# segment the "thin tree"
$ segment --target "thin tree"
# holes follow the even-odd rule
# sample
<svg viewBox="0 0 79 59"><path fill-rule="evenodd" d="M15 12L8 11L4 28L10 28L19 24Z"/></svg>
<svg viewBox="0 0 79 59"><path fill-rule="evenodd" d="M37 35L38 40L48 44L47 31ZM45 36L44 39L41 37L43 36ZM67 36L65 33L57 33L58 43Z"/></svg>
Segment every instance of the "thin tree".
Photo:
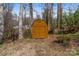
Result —
<svg viewBox="0 0 79 59"><path fill-rule="evenodd" d="M30 26L30 33L31 31L31 22L33 19L33 4L31 3L29 3L29 10L30 16L29 14L30 18L29 24Z"/></svg>
<svg viewBox="0 0 79 59"><path fill-rule="evenodd" d="M49 31L53 31L53 22L52 24L53 18L53 4L51 2L49 5L49 16L48 14L49 18L48 16L49 19L48 19Z"/></svg>
<svg viewBox="0 0 79 59"><path fill-rule="evenodd" d="M33 18L33 7L32 3L29 3L29 7L30 15L31 21Z"/></svg>
<svg viewBox="0 0 79 59"><path fill-rule="evenodd" d="M57 7L58 5L57 10L57 25L58 31L59 33L61 29L62 19L62 5L63 4L59 3L58 3Z"/></svg>
<svg viewBox="0 0 79 59"><path fill-rule="evenodd" d="M48 30L51 31L52 29L52 25L53 13L53 4L47 3L45 3L44 6L43 18L46 22L46 23L48 26Z"/></svg>
<svg viewBox="0 0 79 59"><path fill-rule="evenodd" d="M22 27L23 23L22 25L23 21L22 23L23 15L23 5L24 4L20 3L20 7L19 18L19 39L23 39L23 33L22 28L23 26Z"/></svg>
<svg viewBox="0 0 79 59"><path fill-rule="evenodd" d="M0 43L2 43L3 32L4 30L4 26L3 23L4 25L3 13L3 5L4 4L0 3Z"/></svg>

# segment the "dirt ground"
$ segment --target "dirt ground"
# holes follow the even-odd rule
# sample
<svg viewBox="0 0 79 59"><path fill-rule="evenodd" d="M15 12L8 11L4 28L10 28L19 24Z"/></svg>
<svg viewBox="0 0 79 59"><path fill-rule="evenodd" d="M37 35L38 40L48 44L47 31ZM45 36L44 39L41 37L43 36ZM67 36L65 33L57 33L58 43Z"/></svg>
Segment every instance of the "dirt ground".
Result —
<svg viewBox="0 0 79 59"><path fill-rule="evenodd" d="M0 55L3 56L66 56L73 55L71 56L75 55L79 55L79 47L74 46L76 47L72 46L68 47L64 47L54 42L56 40L56 36L54 35L49 35L49 37L45 39L28 39L16 40L15 42L5 43L0 45Z"/></svg>

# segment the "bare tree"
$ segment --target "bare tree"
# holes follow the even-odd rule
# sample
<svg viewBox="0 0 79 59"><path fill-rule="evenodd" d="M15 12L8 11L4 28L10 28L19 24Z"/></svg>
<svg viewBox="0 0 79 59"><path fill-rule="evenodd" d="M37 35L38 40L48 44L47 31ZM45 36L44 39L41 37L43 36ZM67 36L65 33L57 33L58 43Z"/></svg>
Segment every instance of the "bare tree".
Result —
<svg viewBox="0 0 79 59"><path fill-rule="evenodd" d="M30 17L29 26L30 24L30 33L31 31L31 22L33 19L33 7L32 3L29 3L29 7Z"/></svg>
<svg viewBox="0 0 79 59"><path fill-rule="evenodd" d="M58 7L57 12L57 24L58 32L60 32L61 28L62 21L61 23L62 19L62 6L61 8L62 4L60 3L58 3L58 5L57 9Z"/></svg>
<svg viewBox="0 0 79 59"><path fill-rule="evenodd" d="M3 13L3 4L0 3L0 43L2 43L3 32L4 30L4 26L3 23L4 25Z"/></svg>
<svg viewBox="0 0 79 59"><path fill-rule="evenodd" d="M29 7L30 15L31 21L33 18L33 7L32 3L29 3Z"/></svg>
<svg viewBox="0 0 79 59"><path fill-rule="evenodd" d="M48 26L48 30L51 31L52 29L52 25L53 13L53 4L51 3L52 4L48 3L45 3L44 8L43 18L45 19L46 23Z"/></svg>
<svg viewBox="0 0 79 59"><path fill-rule="evenodd" d="M3 7L5 8L3 8L4 12L4 39L7 39L5 40L10 39L11 40L12 39L13 31L14 31L13 28L13 23L12 16L13 18L12 12L13 8L13 4L7 3L5 3Z"/></svg>
<svg viewBox="0 0 79 59"><path fill-rule="evenodd" d="M23 33L22 29L23 25L22 27L23 23L22 25L23 21L22 23L23 15L23 4L21 2L20 7L19 18L19 39L23 39Z"/></svg>
<svg viewBox="0 0 79 59"><path fill-rule="evenodd" d="M48 21L49 31L53 31L53 27L52 23L53 19L53 4L51 2L49 5L49 16L48 14L49 18Z"/></svg>
<svg viewBox="0 0 79 59"><path fill-rule="evenodd" d="M48 10L49 12L48 7L48 3L46 3L44 9L44 16L45 14L44 18L46 22L47 26L48 24Z"/></svg>

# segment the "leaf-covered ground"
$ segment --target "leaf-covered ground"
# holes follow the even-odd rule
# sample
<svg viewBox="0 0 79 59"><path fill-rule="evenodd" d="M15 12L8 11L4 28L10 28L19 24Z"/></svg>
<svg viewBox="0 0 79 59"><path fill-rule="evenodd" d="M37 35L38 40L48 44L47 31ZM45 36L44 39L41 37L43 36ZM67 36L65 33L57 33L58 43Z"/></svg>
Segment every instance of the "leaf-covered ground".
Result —
<svg viewBox="0 0 79 59"><path fill-rule="evenodd" d="M48 35L50 36L46 39L28 39L16 40L15 42L5 43L1 45L0 46L0 55L4 56L8 55L9 56L59 56L66 55L64 56L69 55L67 56L72 55L79 55L79 47L77 46L64 47L54 42L55 39L56 41L56 36L54 35Z"/></svg>

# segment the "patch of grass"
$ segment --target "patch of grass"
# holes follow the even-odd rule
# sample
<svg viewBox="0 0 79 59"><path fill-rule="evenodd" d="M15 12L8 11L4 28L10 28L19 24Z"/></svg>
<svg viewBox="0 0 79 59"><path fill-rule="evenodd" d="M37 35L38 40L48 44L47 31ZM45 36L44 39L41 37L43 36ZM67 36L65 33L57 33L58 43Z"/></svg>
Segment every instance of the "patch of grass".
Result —
<svg viewBox="0 0 79 59"><path fill-rule="evenodd" d="M77 49L78 48L74 49L71 49L71 51L67 52L66 55L71 56L79 56L79 48Z"/></svg>
<svg viewBox="0 0 79 59"><path fill-rule="evenodd" d="M74 33L76 34L66 34L60 35L62 34L58 35L57 36L57 43L63 43L61 44L65 46L68 45L70 42L71 41L73 40L76 44L76 42L79 43L79 33Z"/></svg>
<svg viewBox="0 0 79 59"><path fill-rule="evenodd" d="M75 54L75 55L79 55L79 50L77 50Z"/></svg>
<svg viewBox="0 0 79 59"><path fill-rule="evenodd" d="M58 43L66 47L67 46L68 46L71 38L69 37L71 36L61 35L57 37L57 43Z"/></svg>
<svg viewBox="0 0 79 59"><path fill-rule="evenodd" d="M64 38L64 40L68 40L71 39L71 40L74 39L79 39L79 33L74 33L76 34L61 34L57 35L57 38L61 38L60 37ZM68 38L69 38L70 39L68 39Z"/></svg>

